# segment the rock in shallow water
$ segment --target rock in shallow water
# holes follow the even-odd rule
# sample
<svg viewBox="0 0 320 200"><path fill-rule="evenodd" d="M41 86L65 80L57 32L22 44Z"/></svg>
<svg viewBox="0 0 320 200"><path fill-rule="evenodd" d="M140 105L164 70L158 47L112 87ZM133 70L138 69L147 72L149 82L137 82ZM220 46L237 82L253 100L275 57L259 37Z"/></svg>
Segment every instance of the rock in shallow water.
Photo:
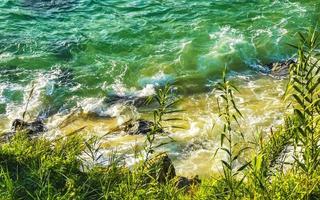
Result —
<svg viewBox="0 0 320 200"><path fill-rule="evenodd" d="M40 133L46 132L48 130L42 121L43 120L38 120L38 119L32 122L27 122L23 120L19 119L15 119L12 124L10 132L6 132L1 135L0 137L0 141L2 142L6 142L10 140L16 133L17 132L22 131L26 132L29 136L34 136Z"/></svg>
<svg viewBox="0 0 320 200"><path fill-rule="evenodd" d="M145 96L127 95L123 95L123 96L115 94L112 94L107 97L104 102L109 105L115 104L118 103L132 105L138 107L142 107L140 106L146 105L147 100L149 97L150 96Z"/></svg>
<svg viewBox="0 0 320 200"><path fill-rule="evenodd" d="M145 135L152 131L152 127L154 126L154 123L151 121L140 119L135 121L133 120L129 120L131 121L126 122L119 127L119 131L122 131L126 133L126 134L133 135L138 135L140 134ZM162 129L158 132L160 133L163 133L164 131Z"/></svg>
<svg viewBox="0 0 320 200"><path fill-rule="evenodd" d="M15 119L12 124L12 126L11 128L13 132L21 131L25 131L28 135L31 135L41 133L47 131L47 129L44 124L41 120L36 120L30 123L19 119Z"/></svg>
<svg viewBox="0 0 320 200"><path fill-rule="evenodd" d="M271 71L271 75L276 77L280 77L289 75L289 71L291 66L296 64L296 61L292 59L290 59L288 60L276 62L271 63L267 64L267 66L270 70Z"/></svg>

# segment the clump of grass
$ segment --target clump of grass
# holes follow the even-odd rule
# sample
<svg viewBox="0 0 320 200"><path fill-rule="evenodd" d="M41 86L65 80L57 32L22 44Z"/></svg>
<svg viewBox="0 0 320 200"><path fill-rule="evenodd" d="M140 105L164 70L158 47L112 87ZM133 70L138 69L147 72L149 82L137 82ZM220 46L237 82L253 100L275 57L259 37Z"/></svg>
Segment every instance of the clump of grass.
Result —
<svg viewBox="0 0 320 200"><path fill-rule="evenodd" d="M57 141L54 144L47 140L39 138L30 140L25 133L17 133L9 143L2 144L0 147L0 189L1 199L81 199L85 200L90 199L144 199L149 196L152 199L178 199L182 192L175 187L173 181L164 184L160 184L155 180L151 179L147 184L138 184L138 179L142 177L140 170L133 169L131 170L115 161L103 166L98 164L90 165L84 172L82 166L88 164L80 158L84 152L88 150L88 146L91 146L93 141L90 142L79 136L68 137ZM95 152L94 148L90 147L91 152Z"/></svg>
<svg viewBox="0 0 320 200"><path fill-rule="evenodd" d="M67 178L66 180L65 173L76 178L76 174L80 173L79 169L80 163L77 159L77 155L80 151L81 147L76 139L69 142L62 141L53 148L50 142L44 139L37 138L39 139L30 140L25 133L17 133L9 143L1 145L0 150L0 164L2 173L1 180L11 180L15 186L15 192L11 195L13 199L50 199L54 199L55 195L60 193L66 188L64 188ZM8 181L4 181L4 183L8 183ZM0 183L1 186L2 181Z"/></svg>

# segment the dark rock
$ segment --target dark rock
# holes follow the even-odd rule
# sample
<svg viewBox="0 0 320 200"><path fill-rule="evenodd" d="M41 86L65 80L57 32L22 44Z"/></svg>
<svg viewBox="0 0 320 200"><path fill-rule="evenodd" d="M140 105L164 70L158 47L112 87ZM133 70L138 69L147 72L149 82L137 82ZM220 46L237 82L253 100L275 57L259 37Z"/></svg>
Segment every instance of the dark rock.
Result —
<svg viewBox="0 0 320 200"><path fill-rule="evenodd" d="M151 121L140 119L135 121L131 120L129 121L120 126L119 130L123 131L128 134L131 135L136 135L140 134L145 135L152 131L152 127L154 126L154 123ZM165 131L161 130L160 129L159 133L163 133Z"/></svg>
<svg viewBox="0 0 320 200"><path fill-rule="evenodd" d="M149 182L151 177L156 180L160 183L166 183L166 182L171 180L176 177L176 174L175 169L172 162L167 153L161 153L151 158L153 159L148 160L145 165L145 170L148 175L147 180Z"/></svg>
<svg viewBox="0 0 320 200"><path fill-rule="evenodd" d="M188 153L193 152L191 151L196 151L200 149L204 149L207 150L209 148L208 145L210 143L207 139L203 139L199 140L197 139L193 139L195 140L192 140L184 147L183 152Z"/></svg>
<svg viewBox="0 0 320 200"><path fill-rule="evenodd" d="M15 119L12 124L11 128L13 132L21 131L25 131L28 135L31 135L41 133L47 131L47 129L44 124L41 120L37 120L33 122L29 122L31 123L18 119Z"/></svg>
<svg viewBox="0 0 320 200"><path fill-rule="evenodd" d="M15 119L12 124L10 132L5 132L1 134L0 135L0 142L6 142L10 140L18 131L23 131L27 133L31 137L43 132L47 131L47 129L44 124L41 120L37 120L33 122L29 122L31 123L18 119Z"/></svg>
<svg viewBox="0 0 320 200"><path fill-rule="evenodd" d="M133 97L131 96L124 96L115 94L111 94L109 95L108 95L106 99L103 101L107 104L111 104L122 103L124 102L133 100Z"/></svg>
<svg viewBox="0 0 320 200"><path fill-rule="evenodd" d="M201 180L199 178L197 174L196 176L195 176L191 178L184 177L180 176L177 177L176 186L179 189L185 188L186 189L191 188L189 187L201 184Z"/></svg>
<svg viewBox="0 0 320 200"><path fill-rule="evenodd" d="M296 61L292 59L287 60L278 62L275 62L267 64L267 66L270 70L272 76L280 77L283 76L287 76L289 74L289 70L292 65L296 64Z"/></svg>
<svg viewBox="0 0 320 200"><path fill-rule="evenodd" d="M139 107L145 105L146 105L147 98L150 98L146 96L127 95L122 95L112 94L105 99L105 103L108 104L113 104L120 103L124 104L133 105L137 107Z"/></svg>

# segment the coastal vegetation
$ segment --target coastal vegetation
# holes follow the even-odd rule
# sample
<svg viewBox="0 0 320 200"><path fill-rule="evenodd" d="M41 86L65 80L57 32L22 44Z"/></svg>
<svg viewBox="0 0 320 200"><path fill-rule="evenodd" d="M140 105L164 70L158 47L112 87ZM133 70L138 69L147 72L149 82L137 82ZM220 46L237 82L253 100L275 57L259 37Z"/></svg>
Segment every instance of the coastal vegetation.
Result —
<svg viewBox="0 0 320 200"><path fill-rule="evenodd" d="M165 144L157 142L157 136L162 135L168 136L169 142L175 142L168 134L170 122L182 119L166 117L174 112L177 116L184 111L175 108L179 101L172 93L172 87L167 86L158 90L155 96L149 98L146 102L153 108L151 121L144 123L145 129L145 139L144 148L136 151L136 157L141 161L129 168L122 159L115 154L109 157L107 164L98 163L100 146L98 137L89 137L81 135L81 131L76 131L62 137L51 139L43 137L39 134L35 135L21 123L19 128L8 138L4 138L0 145L0 199L7 199L141 199L271 199L320 199L320 71L319 58L320 35L316 28L310 30L308 34L299 34L300 38L298 45L290 45L297 49L297 60L294 64L290 61L288 85L283 100L287 103L290 114L283 116L283 124L265 134L259 133L256 141L248 141L241 129L241 122L242 114L236 104L235 97L239 91L227 78L227 69L224 70L222 81L213 88L217 95L218 112L223 124L220 146L212 155L223 152L224 156L221 161L221 174L214 174L210 177L203 178L195 177L191 178L177 176L174 166L166 152L157 153L156 149ZM23 114L23 120L27 110Z"/></svg>

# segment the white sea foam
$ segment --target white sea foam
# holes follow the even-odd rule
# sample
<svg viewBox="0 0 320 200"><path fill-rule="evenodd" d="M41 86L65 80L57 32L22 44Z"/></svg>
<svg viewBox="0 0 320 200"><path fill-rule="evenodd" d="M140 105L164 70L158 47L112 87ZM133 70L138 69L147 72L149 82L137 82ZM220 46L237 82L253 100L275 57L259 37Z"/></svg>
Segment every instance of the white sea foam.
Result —
<svg viewBox="0 0 320 200"><path fill-rule="evenodd" d="M95 113L100 116L116 117L120 115L125 108L125 107L126 106L121 103L117 103L110 106L108 106L104 103L104 99L98 98L88 98L78 102L78 107L81 107L84 113Z"/></svg>
<svg viewBox="0 0 320 200"><path fill-rule="evenodd" d="M211 41L209 43L211 47L209 48L208 53L204 54L198 58L198 63L198 67L197 65L199 71L204 71L218 69L222 67L227 65L232 62L230 55L237 54L245 60L252 53L248 51L251 49L247 46L250 45L247 41L242 32L229 26L223 26L217 31L210 34L209 35ZM228 58L230 59L225 59Z"/></svg>
<svg viewBox="0 0 320 200"><path fill-rule="evenodd" d="M25 107L28 101L29 101L28 107L28 111L31 112L37 109L41 104L41 93L46 86L47 86L50 81L50 78L51 74L47 75L45 75L41 72L37 72L35 76L35 78L33 82L26 86L26 87L21 86L17 87L22 90L24 95L23 102L21 105L17 105L13 103L8 103L7 106L7 114L8 118L12 120L21 117L25 109ZM29 100L29 94L32 89L33 91L31 98Z"/></svg>
<svg viewBox="0 0 320 200"><path fill-rule="evenodd" d="M142 97L146 97L151 96L155 94L155 85L151 84L147 84L140 90L136 90L138 89L131 87L133 88L128 88L122 83L116 83L111 85L112 91L119 96L123 96L123 97L127 96Z"/></svg>
<svg viewBox="0 0 320 200"><path fill-rule="evenodd" d="M139 80L140 85L144 86L147 85L153 85L157 86L172 82L175 79L171 76L173 75L166 74L162 71L159 71L158 73L150 77L144 77Z"/></svg>
<svg viewBox="0 0 320 200"><path fill-rule="evenodd" d="M135 95L139 97L146 97L151 96L155 94L155 90L154 85L150 84L148 84L141 90L136 91Z"/></svg>
<svg viewBox="0 0 320 200"><path fill-rule="evenodd" d="M7 52L3 53L0 53L0 57L1 61L3 61L8 60L13 58L15 56L11 53Z"/></svg>

